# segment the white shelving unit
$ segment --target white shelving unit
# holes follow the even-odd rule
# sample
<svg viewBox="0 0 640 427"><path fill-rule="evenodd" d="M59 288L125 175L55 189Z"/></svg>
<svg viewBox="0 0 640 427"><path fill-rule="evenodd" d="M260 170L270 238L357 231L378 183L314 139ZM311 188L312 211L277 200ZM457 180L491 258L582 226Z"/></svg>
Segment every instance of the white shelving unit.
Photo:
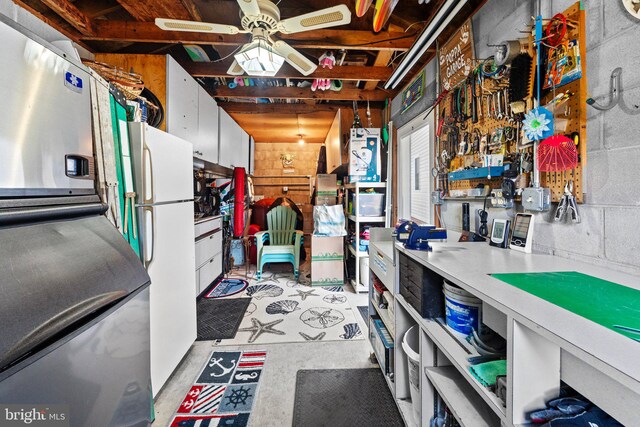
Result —
<svg viewBox="0 0 640 427"><path fill-rule="evenodd" d="M458 243L458 234L451 231L448 242L433 242L433 252L412 251L395 242L388 229L374 229L371 235L370 250L370 287L376 276L393 294L393 310L382 310L370 301L369 314L378 316L390 331L393 323L394 353L392 375L386 375L390 389L407 426L428 427L435 412L434 405L440 398L462 426L529 426L527 414L534 409L542 408L547 400L556 397L561 383L565 382L624 425L636 425L640 396L640 368L637 362L637 343L623 336L518 289L491 276L496 271L508 273L570 271L577 271L640 290L636 277L579 262L541 254L522 254L476 243L470 244ZM479 354L464 340L458 337L446 326L441 318L424 318L399 292L402 278L398 267L404 256L479 298L483 305L483 323L503 336L507 342L507 388L506 405L488 388L483 386L470 372L469 358ZM408 363L401 344L406 331L415 325L419 327L420 383L420 400L412 403L408 378ZM416 406L420 415L416 424L412 412Z"/></svg>
<svg viewBox="0 0 640 427"><path fill-rule="evenodd" d="M344 198L345 202L345 210L346 212L350 198L350 193L354 193L354 210L353 214L347 214L346 228L348 234L351 223L355 224L356 249L348 242L346 244L348 248L347 256L352 255L355 262L355 278L350 278L350 283L356 292L368 292L368 286L362 284L360 280L361 273L360 270L360 258L367 258L369 254L363 251L359 251L359 236L362 230L363 224L373 224L388 225L388 213L385 211L385 216L364 216L360 215L360 195L364 190L371 189L376 189L380 193L382 189L387 194L387 182L357 182L344 185L345 194Z"/></svg>

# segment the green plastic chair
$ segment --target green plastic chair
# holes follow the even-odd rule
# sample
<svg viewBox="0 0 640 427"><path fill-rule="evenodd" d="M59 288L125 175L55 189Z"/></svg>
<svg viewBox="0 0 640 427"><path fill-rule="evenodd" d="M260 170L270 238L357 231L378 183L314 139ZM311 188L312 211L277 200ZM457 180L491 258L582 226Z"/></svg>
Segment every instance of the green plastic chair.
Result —
<svg viewBox="0 0 640 427"><path fill-rule="evenodd" d="M255 235L257 246L257 278L261 280L263 267L267 263L285 262L293 264L296 281L299 277L300 246L302 241L303 232L295 229L297 217L296 213L290 208L285 206L279 206L268 212L267 217L268 230L259 232Z"/></svg>

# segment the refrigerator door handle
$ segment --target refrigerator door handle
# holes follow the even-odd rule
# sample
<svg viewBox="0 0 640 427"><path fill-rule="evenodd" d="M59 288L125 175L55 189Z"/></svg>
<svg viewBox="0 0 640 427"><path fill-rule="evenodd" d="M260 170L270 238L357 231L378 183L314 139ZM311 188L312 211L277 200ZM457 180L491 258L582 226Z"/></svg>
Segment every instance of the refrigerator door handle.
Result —
<svg viewBox="0 0 640 427"><path fill-rule="evenodd" d="M143 211L145 215L145 223L146 221L147 212L149 214L151 219L150 224L151 224L150 231L147 235L145 247L145 257L144 264L147 269L152 262L153 261L155 249L154 250L156 233L155 232L155 227L154 208L150 206L143 207ZM149 244L149 236L151 240Z"/></svg>
<svg viewBox="0 0 640 427"><path fill-rule="evenodd" d="M154 179L153 168L153 163L152 158L151 151L145 143L143 149L145 153L143 157L143 165L144 173L143 182L150 187L150 198L147 198L147 190L146 185L143 191L146 193L143 196L144 204L151 204L155 203Z"/></svg>

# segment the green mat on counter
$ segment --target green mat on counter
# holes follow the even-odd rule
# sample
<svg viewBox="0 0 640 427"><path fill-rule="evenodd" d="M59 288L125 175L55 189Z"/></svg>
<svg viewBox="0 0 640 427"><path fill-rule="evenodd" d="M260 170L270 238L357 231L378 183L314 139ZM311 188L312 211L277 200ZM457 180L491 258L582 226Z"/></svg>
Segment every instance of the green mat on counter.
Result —
<svg viewBox="0 0 640 427"><path fill-rule="evenodd" d="M507 373L507 360L495 360L470 366L469 371L483 386L488 387L493 386L496 382L496 377L506 375Z"/></svg>
<svg viewBox="0 0 640 427"><path fill-rule="evenodd" d="M574 313L634 340L640 341L640 291L632 288L577 272L548 272L544 273L522 273L492 274L493 277Z"/></svg>

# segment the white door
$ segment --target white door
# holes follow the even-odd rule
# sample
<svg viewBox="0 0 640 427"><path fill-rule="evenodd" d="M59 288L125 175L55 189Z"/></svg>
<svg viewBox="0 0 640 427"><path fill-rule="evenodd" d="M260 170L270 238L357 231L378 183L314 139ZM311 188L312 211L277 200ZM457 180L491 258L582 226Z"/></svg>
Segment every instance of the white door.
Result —
<svg viewBox="0 0 640 427"><path fill-rule="evenodd" d="M137 147L134 153L136 180L136 185L138 193L138 204L155 204L193 199L193 159L192 155L193 147L191 143L145 124L131 123L130 128L132 139Z"/></svg>
<svg viewBox="0 0 640 427"><path fill-rule="evenodd" d="M141 217L143 226L144 258L148 273L151 278L150 297L151 376L153 395L157 394L196 339L196 302L195 257L193 217L193 202L185 202L158 206L138 207L138 213Z"/></svg>
<svg viewBox="0 0 640 427"><path fill-rule="evenodd" d="M432 223L431 218L431 207L430 192L432 176L431 175L431 165L430 126L426 125L414 131L411 135L410 150L410 198L411 204L410 208L411 218L426 223Z"/></svg>
<svg viewBox="0 0 640 427"><path fill-rule="evenodd" d="M215 101L202 87L198 87L198 135L194 144L194 152L193 156L212 163L218 163L218 108Z"/></svg>

